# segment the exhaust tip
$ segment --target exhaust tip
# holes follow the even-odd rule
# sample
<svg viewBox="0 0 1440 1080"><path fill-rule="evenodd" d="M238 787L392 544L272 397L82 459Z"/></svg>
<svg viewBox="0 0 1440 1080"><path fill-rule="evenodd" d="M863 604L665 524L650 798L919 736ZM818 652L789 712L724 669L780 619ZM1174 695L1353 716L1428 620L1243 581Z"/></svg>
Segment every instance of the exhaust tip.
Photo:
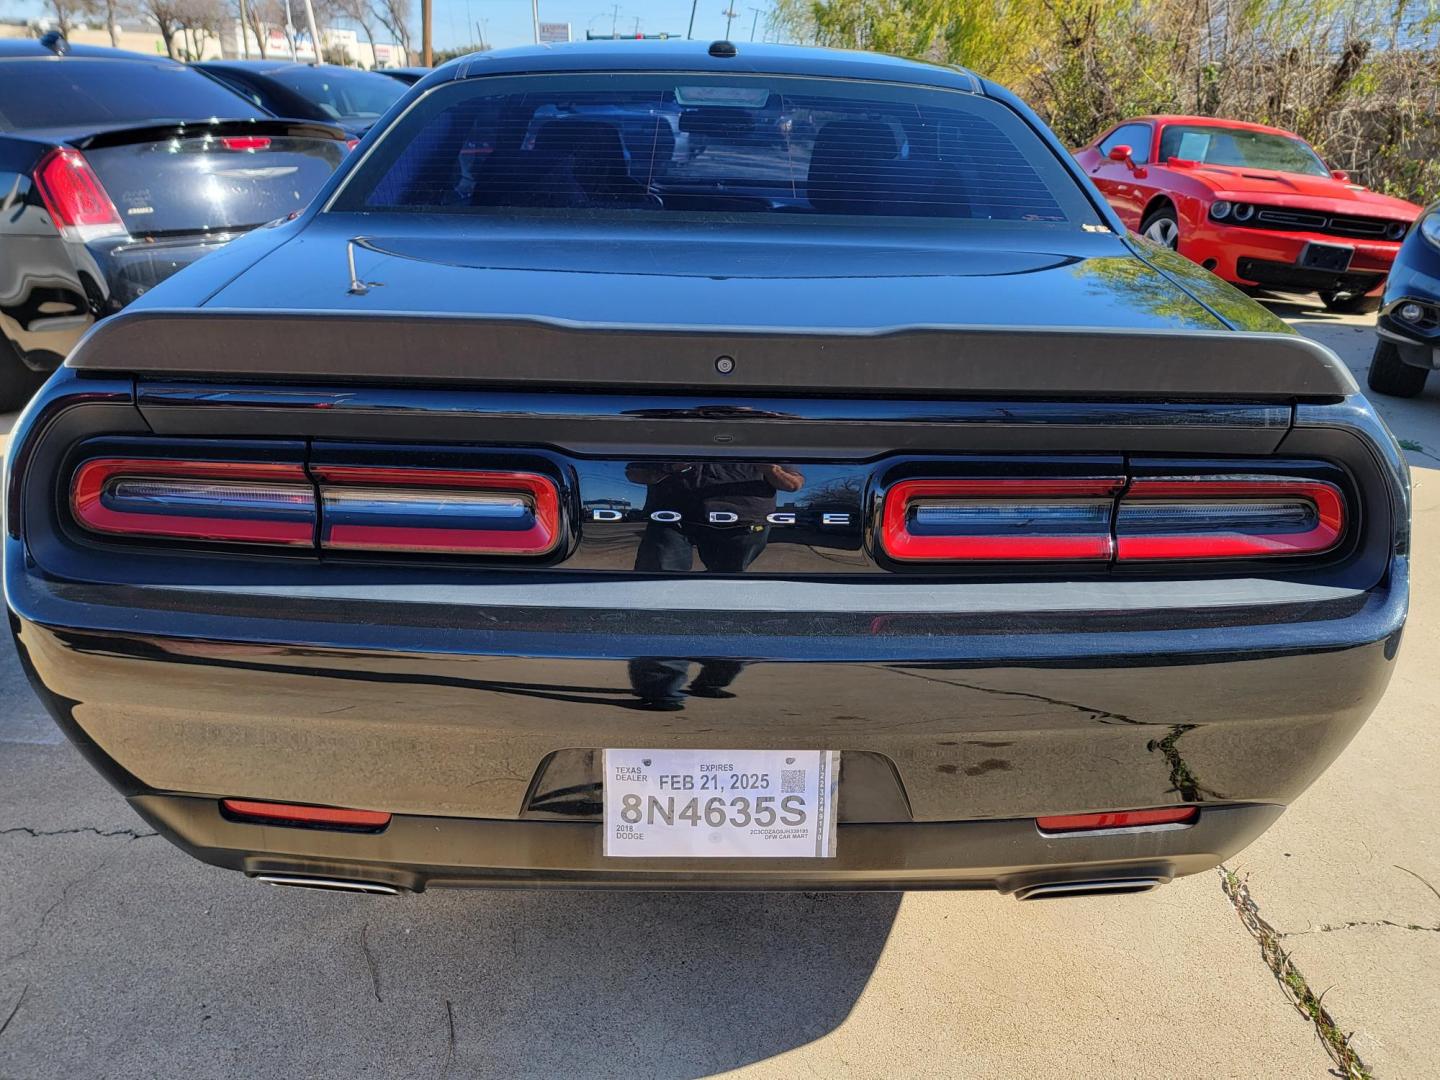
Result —
<svg viewBox="0 0 1440 1080"><path fill-rule="evenodd" d="M1158 878L1126 878L1119 879L1087 880L1036 884L1018 889L1014 894L1017 900L1025 901L1052 898L1108 894L1113 895L1146 892L1162 884Z"/></svg>
<svg viewBox="0 0 1440 1080"><path fill-rule="evenodd" d="M284 874L258 874L256 880L272 885L306 889L320 891L354 893L376 895L397 895L400 891L397 887L384 883L312 877Z"/></svg>

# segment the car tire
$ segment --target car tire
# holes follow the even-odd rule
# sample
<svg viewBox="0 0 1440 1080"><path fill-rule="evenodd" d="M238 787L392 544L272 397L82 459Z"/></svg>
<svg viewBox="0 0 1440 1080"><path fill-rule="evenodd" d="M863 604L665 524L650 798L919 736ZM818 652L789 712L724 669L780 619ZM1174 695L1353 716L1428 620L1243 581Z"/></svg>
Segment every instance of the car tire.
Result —
<svg viewBox="0 0 1440 1080"><path fill-rule="evenodd" d="M1172 206L1164 205L1159 207L1146 216L1141 225L1141 234L1152 241L1168 247L1172 250L1178 250L1180 234L1177 212Z"/></svg>
<svg viewBox="0 0 1440 1080"><path fill-rule="evenodd" d="M1327 311L1344 314L1363 314L1377 312L1381 304L1381 297L1337 291L1320 291L1319 296Z"/></svg>
<svg viewBox="0 0 1440 1080"><path fill-rule="evenodd" d="M1392 341L1379 340L1376 345L1368 371L1367 382L1370 389L1383 394L1398 397L1414 397L1423 390L1429 373L1429 369L1412 366L1401 359L1398 348Z"/></svg>
<svg viewBox="0 0 1440 1080"><path fill-rule="evenodd" d="M46 376L33 370L21 361L19 354L10 341L0 335L0 413L15 411L23 407L38 388L44 383Z"/></svg>

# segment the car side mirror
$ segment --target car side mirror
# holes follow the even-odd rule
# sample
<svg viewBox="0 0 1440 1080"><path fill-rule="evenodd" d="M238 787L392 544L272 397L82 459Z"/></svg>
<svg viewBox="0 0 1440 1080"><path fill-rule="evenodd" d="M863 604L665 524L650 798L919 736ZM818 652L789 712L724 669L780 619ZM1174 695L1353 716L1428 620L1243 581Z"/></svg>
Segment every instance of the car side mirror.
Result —
<svg viewBox="0 0 1440 1080"><path fill-rule="evenodd" d="M1341 182L1350 182L1350 176L1347 171L1340 169L1330 169L1330 176L1334 179Z"/></svg>
<svg viewBox="0 0 1440 1080"><path fill-rule="evenodd" d="M1133 166L1132 156L1133 152L1130 146L1123 144L1117 144L1109 149L1108 156L1110 160Z"/></svg>

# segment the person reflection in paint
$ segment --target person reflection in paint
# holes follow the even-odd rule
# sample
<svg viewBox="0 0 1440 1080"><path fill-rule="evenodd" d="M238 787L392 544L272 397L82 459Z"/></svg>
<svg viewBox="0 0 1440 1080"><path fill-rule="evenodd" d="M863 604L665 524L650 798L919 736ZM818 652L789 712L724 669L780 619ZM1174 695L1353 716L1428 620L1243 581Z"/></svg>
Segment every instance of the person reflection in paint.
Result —
<svg viewBox="0 0 1440 1080"><path fill-rule="evenodd" d="M714 573L741 573L748 569L768 543L770 528L768 516L775 511L777 492L796 492L804 485L804 476L787 465L677 462L656 464L635 462L626 468L627 478L648 488L644 511L648 522L636 556L635 570L645 572L691 572L697 552L705 570ZM735 695L728 688L745 665L741 660L703 660L695 679L686 687L691 661L677 658L641 657L630 660L629 671L632 686L643 707L663 711L683 710L685 697L731 698ZM673 520L655 521L650 515L663 512Z"/></svg>

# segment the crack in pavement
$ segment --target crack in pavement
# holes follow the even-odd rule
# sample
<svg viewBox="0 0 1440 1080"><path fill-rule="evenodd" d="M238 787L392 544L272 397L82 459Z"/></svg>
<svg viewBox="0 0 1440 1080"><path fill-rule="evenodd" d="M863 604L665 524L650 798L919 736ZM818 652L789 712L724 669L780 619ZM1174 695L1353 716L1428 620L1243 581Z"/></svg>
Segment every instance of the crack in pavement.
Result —
<svg viewBox="0 0 1440 1080"><path fill-rule="evenodd" d="M43 912L38 922L30 944L0 959L0 964L8 964L27 956L37 948L41 942L50 918L58 908L66 902L73 889L102 871L109 865L110 857L106 856L90 869L73 879L62 888L57 898L50 903Z"/></svg>
<svg viewBox="0 0 1440 1080"><path fill-rule="evenodd" d="M3 1023L0 1023L0 1036L2 1036L16 1016L28 993L31 984L26 983L23 988L14 1005L9 1012Z"/></svg>
<svg viewBox="0 0 1440 1080"><path fill-rule="evenodd" d="M448 1042L447 1053L442 1072L442 1080L449 1077L456 1050L456 1037L453 1005L451 999L445 999L448 1029Z"/></svg>
<svg viewBox="0 0 1440 1080"><path fill-rule="evenodd" d="M1237 874L1222 863L1217 867L1222 891L1231 903L1245 928L1260 947L1262 958L1287 998L1300 1014L1309 1020L1326 1051L1338 1068L1338 1074L1348 1080L1373 1080L1373 1075L1352 1046L1353 1033L1344 1034L1323 1004L1324 993L1317 996L1285 950L1279 944L1282 937L1260 913L1247 885Z"/></svg>
<svg viewBox="0 0 1440 1080"><path fill-rule="evenodd" d="M368 966L375 998L378 1003L383 1003L381 992L379 970L368 942L368 923L362 924L360 935L360 941L364 957Z"/></svg>
<svg viewBox="0 0 1440 1080"><path fill-rule="evenodd" d="M126 837L133 840L153 837L159 835L156 831L141 831L131 828L125 828L108 831L89 826L52 830L43 830L22 826L0 829L0 835L21 834L36 838L83 834L89 834L104 838L119 837Z"/></svg>
<svg viewBox="0 0 1440 1080"><path fill-rule="evenodd" d="M1276 937L1282 939L1320 933L1336 932L1355 928L1376 927L1388 927L1414 931L1440 933L1440 925L1430 926L1400 923L1390 920L1382 919L1380 920L1354 920L1336 924L1324 924L1301 931L1277 932Z"/></svg>

